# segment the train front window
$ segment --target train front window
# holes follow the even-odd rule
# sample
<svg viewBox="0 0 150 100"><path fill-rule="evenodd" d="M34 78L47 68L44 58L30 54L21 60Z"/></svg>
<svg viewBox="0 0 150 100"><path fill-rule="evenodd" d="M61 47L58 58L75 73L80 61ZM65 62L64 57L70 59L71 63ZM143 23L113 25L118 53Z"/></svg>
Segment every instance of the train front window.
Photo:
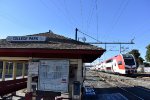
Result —
<svg viewBox="0 0 150 100"><path fill-rule="evenodd" d="M118 65L122 65L122 61L118 61Z"/></svg>
<svg viewBox="0 0 150 100"><path fill-rule="evenodd" d="M125 63L125 65L135 65L134 59L124 59Z"/></svg>

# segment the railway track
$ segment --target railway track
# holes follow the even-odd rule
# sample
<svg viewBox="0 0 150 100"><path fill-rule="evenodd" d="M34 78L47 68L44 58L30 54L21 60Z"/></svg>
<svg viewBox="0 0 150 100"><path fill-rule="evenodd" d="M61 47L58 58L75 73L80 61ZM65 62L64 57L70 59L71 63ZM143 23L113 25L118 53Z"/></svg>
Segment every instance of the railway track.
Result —
<svg viewBox="0 0 150 100"><path fill-rule="evenodd" d="M135 98L137 99L135 100L149 100L150 96L150 90L142 87L140 87L126 83L122 81L115 79L105 78L107 77L99 75L99 77L103 79L103 81L104 79L106 83L110 84L110 85L118 88L130 95Z"/></svg>
<svg viewBox="0 0 150 100"><path fill-rule="evenodd" d="M94 71L89 71L88 74L89 75L87 81L88 84L94 88L95 88L98 94L97 93L98 98L100 98L104 96L103 94L110 94L112 96L111 94L113 94L113 97L117 97L118 96L119 98L118 94L117 96L114 96L118 93L124 96L125 97L127 98L122 100L149 100L150 96L150 89L142 87L143 86L137 86L139 85L135 84L137 82L136 78L130 78L122 76L115 75L111 74L104 73L104 75L102 72L102 74L98 72ZM93 99L96 100L100 100L98 99ZM106 74L108 75L105 75Z"/></svg>
<svg viewBox="0 0 150 100"><path fill-rule="evenodd" d="M128 94L133 96L133 97L138 99L139 100L145 100L134 93L130 91L129 92L126 88L131 86L121 85L120 83L113 81L109 82L111 81L106 81L107 83L120 89L128 93Z"/></svg>
<svg viewBox="0 0 150 100"><path fill-rule="evenodd" d="M116 75L107 73L100 72L94 71L92 72L95 73L97 75L103 75L103 77L111 79L114 79L122 81L131 85L134 85L144 87L150 89L150 77L140 77L134 78L123 76Z"/></svg>

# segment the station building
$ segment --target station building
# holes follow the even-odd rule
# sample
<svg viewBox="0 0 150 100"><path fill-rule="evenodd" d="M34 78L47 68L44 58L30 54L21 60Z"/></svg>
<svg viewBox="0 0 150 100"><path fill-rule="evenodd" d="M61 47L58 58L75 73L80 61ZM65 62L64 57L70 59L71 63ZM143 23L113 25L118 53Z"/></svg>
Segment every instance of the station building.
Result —
<svg viewBox="0 0 150 100"><path fill-rule="evenodd" d="M105 52L105 50L99 47L91 45L87 43L83 43L63 36L52 33L54 32L49 31L49 32L42 33L24 36L9 36L5 39L1 39L0 42L0 59L2 67L1 72L2 76L1 80L6 82L6 75L8 71L9 65L12 65L11 69L12 77L13 80L17 80L16 76L17 76L18 71L22 74L20 74L23 79L27 74L27 98L30 97L32 92L38 91L42 96L46 94L55 96L53 93L56 93L56 96L60 93L69 93L70 98L73 98L73 95L79 95L80 97L81 87L84 80L84 63L90 63L92 62L99 57ZM80 87L79 88L73 87L74 82L76 82L80 83ZM18 63L20 64L21 68L18 68ZM73 93L76 92L78 93Z"/></svg>

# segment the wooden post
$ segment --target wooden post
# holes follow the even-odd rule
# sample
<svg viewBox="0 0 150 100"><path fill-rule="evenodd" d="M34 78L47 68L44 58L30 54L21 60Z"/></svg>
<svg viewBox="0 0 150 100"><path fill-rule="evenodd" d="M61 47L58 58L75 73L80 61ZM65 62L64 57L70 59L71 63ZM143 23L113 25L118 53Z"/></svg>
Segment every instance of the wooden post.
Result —
<svg viewBox="0 0 150 100"><path fill-rule="evenodd" d="M5 81L5 77L6 69L6 61L3 61L3 66L2 77L2 81Z"/></svg>
<svg viewBox="0 0 150 100"><path fill-rule="evenodd" d="M25 62L23 63L22 72L22 76L24 79L25 73Z"/></svg>
<svg viewBox="0 0 150 100"><path fill-rule="evenodd" d="M16 78L17 67L17 63L15 62L13 62L13 80L17 79Z"/></svg>

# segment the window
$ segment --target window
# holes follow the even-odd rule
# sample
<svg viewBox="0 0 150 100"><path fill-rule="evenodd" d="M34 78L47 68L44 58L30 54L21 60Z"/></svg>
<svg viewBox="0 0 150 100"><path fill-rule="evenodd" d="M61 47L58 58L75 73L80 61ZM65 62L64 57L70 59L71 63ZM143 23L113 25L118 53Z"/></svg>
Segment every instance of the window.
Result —
<svg viewBox="0 0 150 100"><path fill-rule="evenodd" d="M108 60L107 59L106 63L109 63L113 61L112 59Z"/></svg>
<svg viewBox="0 0 150 100"><path fill-rule="evenodd" d="M135 65L135 63L134 59L124 59L125 63L125 65Z"/></svg>
<svg viewBox="0 0 150 100"><path fill-rule="evenodd" d="M122 61L118 61L118 65L122 65Z"/></svg>

